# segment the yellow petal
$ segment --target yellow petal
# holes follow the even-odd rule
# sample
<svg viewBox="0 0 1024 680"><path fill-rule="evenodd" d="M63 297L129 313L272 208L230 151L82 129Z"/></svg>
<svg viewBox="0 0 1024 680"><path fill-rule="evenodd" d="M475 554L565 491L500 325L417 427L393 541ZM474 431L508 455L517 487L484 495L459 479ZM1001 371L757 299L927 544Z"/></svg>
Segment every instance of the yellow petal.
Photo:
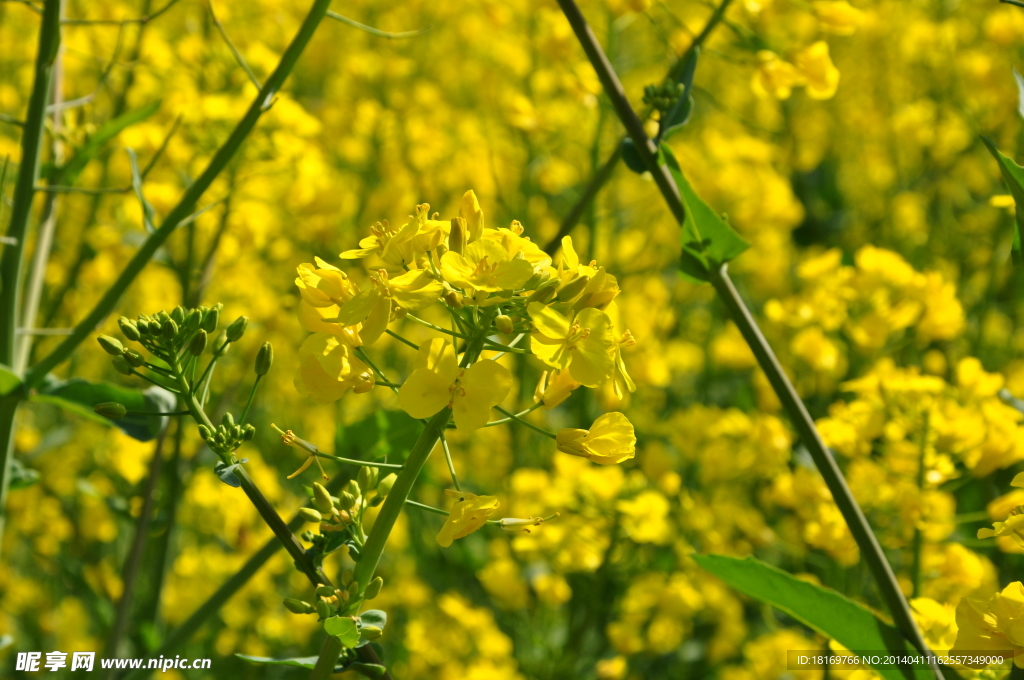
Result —
<svg viewBox="0 0 1024 680"><path fill-rule="evenodd" d="M569 331L570 323L568 318L554 310L538 302L533 302L528 305L528 313L537 331L548 338L556 340L564 340Z"/></svg>
<svg viewBox="0 0 1024 680"><path fill-rule="evenodd" d="M502 401L508 393L512 384L512 378L507 368L493 361L485 360L472 365L460 379L460 388L456 393L452 404L454 420L459 429L470 431L481 428L488 422L491 408Z"/></svg>
<svg viewBox="0 0 1024 680"><path fill-rule="evenodd" d="M407 379L399 391L398 396L400 407L414 418L427 418L431 417L447 406L451 398L449 390L452 381L446 380L433 371L425 368L418 368Z"/></svg>
<svg viewBox="0 0 1024 680"><path fill-rule="evenodd" d="M381 297L381 291L375 286L360 293L341 306L337 318L337 322L343 326L349 326L361 322L367 318Z"/></svg>
<svg viewBox="0 0 1024 680"><path fill-rule="evenodd" d="M1024 472L1016 474L1010 484L1010 485L1014 487L1024 487Z"/></svg>
<svg viewBox="0 0 1024 680"><path fill-rule="evenodd" d="M360 331L360 336L366 346L372 345L384 333L390 320L392 305L392 299L378 295L377 302L363 322L362 328Z"/></svg>

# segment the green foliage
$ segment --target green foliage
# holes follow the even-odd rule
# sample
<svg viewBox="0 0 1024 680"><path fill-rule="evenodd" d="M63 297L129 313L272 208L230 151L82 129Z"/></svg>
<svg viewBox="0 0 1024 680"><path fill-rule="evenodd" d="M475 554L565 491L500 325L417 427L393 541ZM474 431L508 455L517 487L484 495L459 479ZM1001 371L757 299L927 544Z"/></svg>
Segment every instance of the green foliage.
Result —
<svg viewBox="0 0 1024 680"><path fill-rule="evenodd" d="M316 656L285 658L279 658L254 656L237 653L234 655L238 658L258 664L269 665L290 666L311 669L315 667L318 657Z"/></svg>
<svg viewBox="0 0 1024 680"><path fill-rule="evenodd" d="M423 428L421 423L402 411L388 411L378 410L352 425L337 427L335 455L363 460L380 460L388 458L394 462L402 461L412 447Z"/></svg>
<svg viewBox="0 0 1024 680"><path fill-rule="evenodd" d="M51 167L44 174L52 180L56 180L68 184L73 184L79 175L89 162L97 156L106 144L127 128L148 118L160 108L161 101L157 100L144 106L126 113L107 122L101 127L58 168ZM134 153L132 157L134 164Z"/></svg>
<svg viewBox="0 0 1024 680"><path fill-rule="evenodd" d="M8 367L0 364L0 396L6 395L19 387L22 383L21 378Z"/></svg>
<svg viewBox="0 0 1024 680"><path fill-rule="evenodd" d="M358 645L360 637L359 630L355 622L352 618L340 616L336 616L328 618L324 622L324 628L327 633L338 638L345 647L349 648L353 648Z"/></svg>
<svg viewBox="0 0 1024 680"><path fill-rule="evenodd" d="M98 383L76 378L64 381L48 376L32 399L53 404L93 421L115 426L130 436L140 441L149 441L155 438L167 424L168 416L144 415L145 412L168 412L173 410L176 402L173 394L157 386L142 390L122 387L105 383ZM112 421L94 412L94 406L104 402L116 402L125 406L129 413L122 419Z"/></svg>
<svg viewBox="0 0 1024 680"><path fill-rule="evenodd" d="M986 137L981 137L984 143L998 163L1004 180L1010 190L1016 204L1015 221L1012 252L1014 263L1018 265L1022 264L1021 239L1021 230L1024 223L1024 168L1005 155L1001 153L992 141Z"/></svg>

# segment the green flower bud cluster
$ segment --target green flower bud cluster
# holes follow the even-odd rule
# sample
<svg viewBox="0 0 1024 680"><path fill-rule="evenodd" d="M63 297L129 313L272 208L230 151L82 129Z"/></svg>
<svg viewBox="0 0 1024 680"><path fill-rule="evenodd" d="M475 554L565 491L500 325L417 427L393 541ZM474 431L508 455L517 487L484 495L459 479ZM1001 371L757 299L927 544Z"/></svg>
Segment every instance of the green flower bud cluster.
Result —
<svg viewBox="0 0 1024 680"><path fill-rule="evenodd" d="M378 576L369 583L362 594L359 593L359 583L355 581L353 569L346 569L342 574L340 586L320 584L315 587L312 602L287 597L284 601L284 607L294 614L316 614L319 620L325 620L348 611L357 611L357 603L374 599L382 591L383 579ZM379 638L383 632L381 628L356 618L362 638L372 640Z"/></svg>
<svg viewBox="0 0 1024 680"><path fill-rule="evenodd" d="M684 91L684 84L676 82L669 82L662 85L649 85L644 88L643 103L664 115L672 108Z"/></svg>
<svg viewBox="0 0 1024 680"><path fill-rule="evenodd" d="M225 413L221 423L214 429L202 424L198 426L200 435L213 451L219 454L228 454L238 449L244 442L252 440L255 434L255 427L250 424L243 425L235 423L232 413Z"/></svg>

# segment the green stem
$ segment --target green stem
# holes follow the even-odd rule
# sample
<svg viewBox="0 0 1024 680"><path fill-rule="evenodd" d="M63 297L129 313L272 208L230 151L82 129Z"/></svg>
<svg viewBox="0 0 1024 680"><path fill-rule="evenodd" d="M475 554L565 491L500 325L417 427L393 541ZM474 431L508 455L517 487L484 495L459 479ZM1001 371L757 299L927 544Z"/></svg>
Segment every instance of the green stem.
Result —
<svg viewBox="0 0 1024 680"><path fill-rule="evenodd" d="M535 431L552 439L556 439L556 435L525 420L520 417L520 414L515 414L499 406L495 406L494 409L507 416L507 419L502 421L496 421L493 423L488 423L488 425L497 424L500 422L506 422L509 420L515 421ZM527 413L534 410L532 407L523 413Z"/></svg>
<svg viewBox="0 0 1024 680"><path fill-rule="evenodd" d="M723 265L711 272L710 281L751 349L825 481L875 579L881 595L901 632L919 652L931 656L928 647L914 620L908 603L901 591L894 573L832 454L820 436L811 417L750 312L728 277L727 267ZM683 225L685 217L685 208L676 185L667 167L657 162L655 145L647 136L642 122L630 105L619 79L574 0L557 0L589 59L627 132L678 222ZM931 664L932 672L941 680L943 676L937 665Z"/></svg>
<svg viewBox="0 0 1024 680"><path fill-rule="evenodd" d="M204 171L186 191L178 203L168 214L159 228L150 235L116 280L91 311L76 327L70 336L29 371L26 381L28 387L37 385L48 372L67 359L74 350L113 310L121 296L180 223L190 215L199 199L229 163L269 106L306 47L330 5L330 0L314 0L313 6L274 71L224 144L216 153ZM47 0L47 12L51 4L56 5L56 0Z"/></svg>
<svg viewBox="0 0 1024 680"><path fill-rule="evenodd" d="M468 339L469 336L440 327L434 324L410 314L406 314L405 318L415 323L422 325L438 332L463 339Z"/></svg>
<svg viewBox="0 0 1024 680"><path fill-rule="evenodd" d="M462 491L456 474L450 450L448 443L442 431L440 438L442 444L443 450L452 481L457 491Z"/></svg>
<svg viewBox="0 0 1024 680"><path fill-rule="evenodd" d="M253 403L256 392L257 392L258 386L263 376L261 375L257 375L243 411L240 417L239 421L241 424L245 423L250 409Z"/></svg>
<svg viewBox="0 0 1024 680"><path fill-rule="evenodd" d="M51 92L51 82L58 55L61 38L60 29L60 0L46 0L43 8L36 59L34 81L22 134L20 167L14 191L11 216L6 236L9 240L0 257L0 308L2 315L0 322L0 363L10 367L15 366L15 358L22 280L28 230L36 184L38 179L44 134L47 102Z"/></svg>
<svg viewBox="0 0 1024 680"><path fill-rule="evenodd" d="M447 517L450 513L442 509L431 506L407 499L404 504L415 507L437 514Z"/></svg>
<svg viewBox="0 0 1024 680"><path fill-rule="evenodd" d="M543 406L543 402L537 402L536 404L510 417L508 417L498 420L489 422L483 427L491 427L517 420L529 413Z"/></svg>
<svg viewBox="0 0 1024 680"><path fill-rule="evenodd" d="M381 463L345 458L318 452L316 455L319 457L347 464L368 467L373 467L393 469L402 469L404 465L398 464Z"/></svg>
<svg viewBox="0 0 1024 680"><path fill-rule="evenodd" d="M384 331L391 336L415 350L419 350L419 346L400 335L388 329Z"/></svg>
<svg viewBox="0 0 1024 680"><path fill-rule="evenodd" d="M3 458L0 462L4 481L0 487L0 539L2 539L7 517L6 499L9 488L8 480L10 479L12 462L14 457L14 434L16 414L20 401L19 395L10 394L0 398L0 449L3 453Z"/></svg>
<svg viewBox="0 0 1024 680"><path fill-rule="evenodd" d="M920 597L922 570L922 558L924 538L920 525L920 517L914 527L914 533L912 543L912 598ZM919 465L916 477L916 483L919 493L919 504L924 488L927 444L930 426L929 412L925 410L923 427L920 444Z"/></svg>

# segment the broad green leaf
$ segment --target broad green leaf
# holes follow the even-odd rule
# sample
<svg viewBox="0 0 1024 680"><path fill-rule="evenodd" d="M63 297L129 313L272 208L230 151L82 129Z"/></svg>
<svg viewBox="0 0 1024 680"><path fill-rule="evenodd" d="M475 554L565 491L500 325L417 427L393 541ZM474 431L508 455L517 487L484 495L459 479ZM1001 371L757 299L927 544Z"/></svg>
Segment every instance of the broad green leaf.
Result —
<svg viewBox="0 0 1024 680"><path fill-rule="evenodd" d="M693 110L694 104L692 93L695 72L701 49L697 46L688 53L680 72L678 80L684 87L683 92L672 108L666 114L660 122L658 140L662 142L688 123Z"/></svg>
<svg viewBox="0 0 1024 680"><path fill-rule="evenodd" d="M354 620L348 617L335 616L329 618L324 621L324 628L327 633L338 638L345 647L350 648L356 647L359 642L360 636L357 626Z"/></svg>
<svg viewBox="0 0 1024 680"><path fill-rule="evenodd" d="M11 392L21 385L22 381L20 377L16 374L6 365L0 364L0 396L5 395Z"/></svg>
<svg viewBox="0 0 1024 680"><path fill-rule="evenodd" d="M867 609L837 592L801 580L786 572L751 557L743 559L714 555L692 555L698 564L737 590L759 601L769 604L853 652L888 650L897 653L917 653L897 629L881 620ZM880 665L874 669L887 680L906 680L909 676L923 679L934 677L926 667L912 670ZM951 680L956 674L945 676Z"/></svg>
<svg viewBox="0 0 1024 680"><path fill-rule="evenodd" d="M686 215L681 234L684 252L689 253L695 261L690 268L684 260L683 271L693 277L706 281L711 268L716 268L732 260L748 248L749 244L733 230L725 220L700 198L686 179L670 147L663 143L660 148L666 164L677 186L686 209ZM703 273L697 269L697 263L705 267Z"/></svg>
<svg viewBox="0 0 1024 680"><path fill-rule="evenodd" d="M363 460L379 460L388 457L393 462L400 462L405 459L422 430L423 425L403 411L387 411L379 410L353 424L337 428L335 447L335 455Z"/></svg>
<svg viewBox="0 0 1024 680"><path fill-rule="evenodd" d="M998 163L1004 180L1010 190L1016 204L1015 223L1013 240L1012 255L1015 264L1020 265L1023 261L1021 249L1021 231L1024 224L1024 168L1000 152L993 142L986 137L982 136L982 140Z"/></svg>
<svg viewBox="0 0 1024 680"><path fill-rule="evenodd" d="M174 410L176 401L173 394L159 387L154 386L144 390L122 387L105 383L95 383L77 378L64 381L48 376L32 399L54 404L90 420L117 427L130 436L140 441L149 441L155 438L167 423L168 416L137 415L131 414L115 422L95 413L94 405L105 402L119 402L129 411L148 412L168 412Z"/></svg>
<svg viewBox="0 0 1024 680"><path fill-rule="evenodd" d="M317 656L287 658L279 658L252 656L238 653L236 652L235 657L245 660L256 663L268 665L294 666L309 669L314 668L318 660Z"/></svg>
<svg viewBox="0 0 1024 680"><path fill-rule="evenodd" d="M360 621L361 625L373 626L381 629L382 630L385 628L387 620L387 615L385 611L373 609L363 612L360 616Z"/></svg>
<svg viewBox="0 0 1024 680"><path fill-rule="evenodd" d="M130 111L102 125L82 146L75 150L71 157L61 166L48 174L53 179L58 180L64 184L73 184L88 162L96 156L105 144L114 138L122 131L128 127L146 119L159 109L161 102L157 100L136 110Z"/></svg>

